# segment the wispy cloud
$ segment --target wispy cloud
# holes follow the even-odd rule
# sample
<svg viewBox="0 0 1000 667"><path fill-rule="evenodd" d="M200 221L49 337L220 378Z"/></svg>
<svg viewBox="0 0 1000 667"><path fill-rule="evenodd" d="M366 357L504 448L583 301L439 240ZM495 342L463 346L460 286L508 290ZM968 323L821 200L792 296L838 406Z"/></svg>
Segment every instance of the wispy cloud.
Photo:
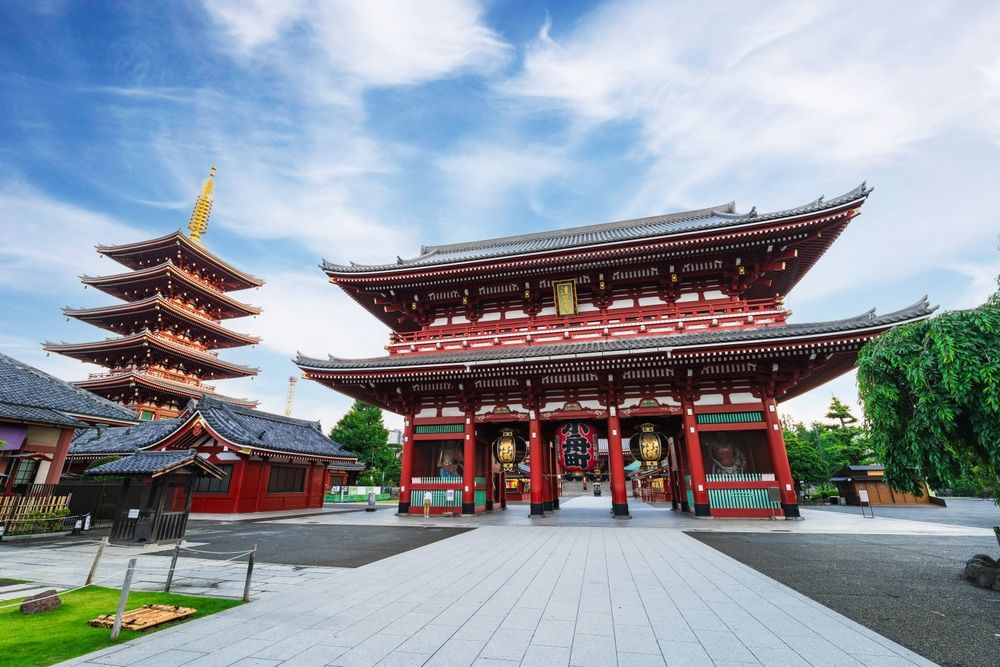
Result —
<svg viewBox="0 0 1000 667"><path fill-rule="evenodd" d="M0 282L5 290L54 295L65 298L79 289L78 275L108 272L110 266L92 248L98 243L113 243L134 240L141 232L106 215L55 199L22 182L8 182L0 187L0 224L4 231L4 241L0 246Z"/></svg>
<svg viewBox="0 0 1000 667"><path fill-rule="evenodd" d="M276 4L264 1L207 3L206 8L231 38L230 47L244 59L265 62L278 58L289 66L295 66L290 56L310 58L312 66L322 66L362 87L416 84L463 72L491 72L506 64L512 51L496 33L483 23L482 8L478 3L461 0L442 0L430 3L380 0L361 2L338 0L319 2L292 2Z"/></svg>

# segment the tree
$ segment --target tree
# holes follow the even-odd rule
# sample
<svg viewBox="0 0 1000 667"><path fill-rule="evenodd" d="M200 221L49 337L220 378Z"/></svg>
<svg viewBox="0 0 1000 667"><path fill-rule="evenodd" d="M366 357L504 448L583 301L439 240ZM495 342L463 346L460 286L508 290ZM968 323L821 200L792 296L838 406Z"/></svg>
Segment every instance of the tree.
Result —
<svg viewBox="0 0 1000 667"><path fill-rule="evenodd" d="M1000 288L982 306L969 310L948 312L931 319L898 327L867 343L858 357L858 381L866 422L871 432L874 451L886 464L886 480L893 488L917 494L924 479L933 488L942 488L959 479L979 478L998 496L1000 491L1000 310Z"/></svg>
<svg viewBox="0 0 1000 667"><path fill-rule="evenodd" d="M795 422L785 422L784 427L784 437L787 456L793 479L798 483L803 481L807 484L816 485L827 482L830 476L829 466L822 456L816 445L812 432L806 428L803 424Z"/></svg>
<svg viewBox="0 0 1000 667"><path fill-rule="evenodd" d="M839 398L832 396L832 402L824 418L838 420L841 427L847 427L847 425L856 423L857 419L850 411L847 405L842 402Z"/></svg>
<svg viewBox="0 0 1000 667"><path fill-rule="evenodd" d="M399 465L394 448L388 444L388 431L385 427L381 409L357 400L330 432L329 437L349 451L357 455L360 461L366 465L362 478L366 481L374 484L391 483L399 483Z"/></svg>

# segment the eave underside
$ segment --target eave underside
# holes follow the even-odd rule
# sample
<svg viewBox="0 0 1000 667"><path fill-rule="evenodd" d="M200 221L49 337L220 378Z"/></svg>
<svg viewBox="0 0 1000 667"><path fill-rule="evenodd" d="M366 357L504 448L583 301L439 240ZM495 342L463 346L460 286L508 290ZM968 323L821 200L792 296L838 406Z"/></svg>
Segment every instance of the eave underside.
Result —
<svg viewBox="0 0 1000 667"><path fill-rule="evenodd" d="M231 397L218 394L211 388L204 386L189 385L136 372L128 372L83 380L73 383L77 387L87 390L117 402L140 404L163 404L170 403L182 408L190 399L199 399L205 395L209 395L219 400L242 407L255 408L260 402L251 399Z"/></svg>
<svg viewBox="0 0 1000 667"><path fill-rule="evenodd" d="M140 269L167 260L177 259L184 264L195 267L209 276L214 273L222 283L226 291L235 291L263 285L263 280L236 268L194 242L181 232L177 231L162 237L134 243L114 246L97 246L98 252L129 268Z"/></svg>
<svg viewBox="0 0 1000 667"><path fill-rule="evenodd" d="M111 369L122 369L132 367L144 368L153 365L161 365L172 370L177 369L200 378L215 380L252 376L258 374L258 369L229 363L217 358L213 355L166 340L147 332L139 334L89 343L63 344L46 343L43 349Z"/></svg>
<svg viewBox="0 0 1000 667"><path fill-rule="evenodd" d="M187 329L194 329L203 333L204 337L211 340L210 349L230 348L258 344L261 338L229 330L200 313L192 312L158 295L137 302L85 309L64 309L64 315L118 334L129 335L146 329L153 330L160 328L175 331Z"/></svg>
<svg viewBox="0 0 1000 667"><path fill-rule="evenodd" d="M407 317L407 312L385 308L385 302L394 298L405 304L418 299L422 305L434 305L427 297L428 293L455 290L459 294L494 283L536 281L604 273L612 290L617 286L610 276L615 270L657 267L661 272L674 265L683 285L696 281L713 281L722 285L738 283L735 293L744 299L778 298L787 295L829 248L859 211L860 201L852 206L826 212L823 216L776 222L751 234L745 230L726 231L707 236L643 240L617 247L580 248L534 257L489 259L472 266L433 268L386 276L331 275L331 281L340 286L350 297L396 332L417 331L421 326ZM680 268L687 263L697 264L718 261L718 268L685 271ZM519 289L502 297L515 311L518 307ZM582 300L595 285L578 285ZM739 267L748 272L742 276L734 275ZM657 278L648 278L646 284L656 283Z"/></svg>
<svg viewBox="0 0 1000 667"><path fill-rule="evenodd" d="M260 309L232 298L223 292L193 277L184 269L168 261L128 273L100 276L81 276L81 282L112 296L131 303L149 298L158 294L174 296L205 310L209 310L216 319L229 319L260 314Z"/></svg>

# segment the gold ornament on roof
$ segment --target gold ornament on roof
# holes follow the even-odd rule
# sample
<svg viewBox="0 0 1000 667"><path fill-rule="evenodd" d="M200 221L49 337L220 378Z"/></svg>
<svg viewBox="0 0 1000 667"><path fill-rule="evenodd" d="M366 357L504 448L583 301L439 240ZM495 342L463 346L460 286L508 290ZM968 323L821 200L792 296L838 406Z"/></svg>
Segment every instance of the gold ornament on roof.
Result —
<svg viewBox="0 0 1000 667"><path fill-rule="evenodd" d="M189 223L189 237L200 244L204 244L201 237L206 233L211 212L213 200L214 188L214 178L216 171L216 167L212 165L208 179L204 182L201 193L197 198Z"/></svg>

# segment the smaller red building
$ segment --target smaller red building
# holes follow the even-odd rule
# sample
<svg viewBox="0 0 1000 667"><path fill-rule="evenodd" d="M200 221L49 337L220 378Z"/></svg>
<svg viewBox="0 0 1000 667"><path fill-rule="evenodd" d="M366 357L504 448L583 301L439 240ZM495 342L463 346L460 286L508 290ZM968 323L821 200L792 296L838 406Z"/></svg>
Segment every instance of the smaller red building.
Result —
<svg viewBox="0 0 1000 667"><path fill-rule="evenodd" d="M363 467L354 456L322 433L319 423L296 419L233 405L206 395L199 401L194 401L175 419L144 422L128 428L89 429L78 434L70 450L69 459L74 470L82 470L94 460L110 456L125 456L143 451L196 450L200 456L223 471L222 479L200 479L195 486L191 511L197 513L240 513L321 507L332 474L342 484Z"/></svg>

